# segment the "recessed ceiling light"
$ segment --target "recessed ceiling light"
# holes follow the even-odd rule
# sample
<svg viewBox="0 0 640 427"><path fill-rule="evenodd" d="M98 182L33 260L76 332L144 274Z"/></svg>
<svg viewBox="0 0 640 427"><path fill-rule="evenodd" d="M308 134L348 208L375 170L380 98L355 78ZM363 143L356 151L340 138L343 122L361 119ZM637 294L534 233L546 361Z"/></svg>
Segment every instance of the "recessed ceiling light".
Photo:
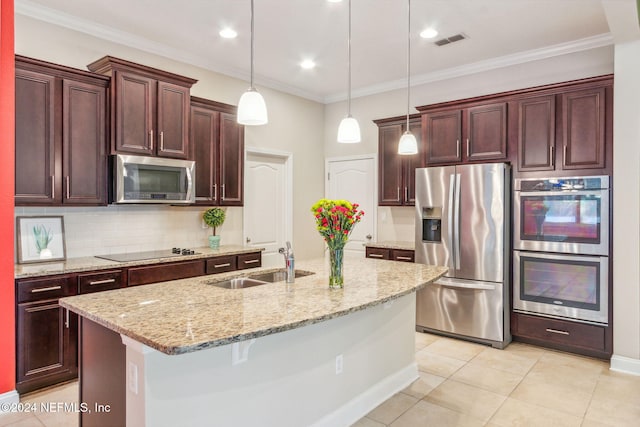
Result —
<svg viewBox="0 0 640 427"><path fill-rule="evenodd" d="M223 38L228 39L232 39L237 37L237 32L231 28L228 27L223 29L219 32L219 35Z"/></svg>
<svg viewBox="0 0 640 427"><path fill-rule="evenodd" d="M305 59L307 60L303 60L300 64L301 68L309 70L315 68L316 64L313 60L309 59Z"/></svg>
<svg viewBox="0 0 640 427"><path fill-rule="evenodd" d="M427 28L421 32L420 35L422 38L426 38L427 39L436 37L438 35L438 31L433 28Z"/></svg>
<svg viewBox="0 0 640 427"><path fill-rule="evenodd" d="M326 0L329 2L334 3L338 3L343 1L341 0Z"/></svg>

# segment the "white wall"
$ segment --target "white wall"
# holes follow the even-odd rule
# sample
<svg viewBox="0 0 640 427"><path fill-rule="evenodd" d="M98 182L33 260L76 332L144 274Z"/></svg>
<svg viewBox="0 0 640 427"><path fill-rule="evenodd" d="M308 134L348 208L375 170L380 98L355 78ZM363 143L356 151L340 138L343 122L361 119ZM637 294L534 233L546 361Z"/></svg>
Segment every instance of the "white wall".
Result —
<svg viewBox="0 0 640 427"><path fill-rule="evenodd" d="M294 248L299 259L321 256L323 243L316 231L309 208L324 192L323 169L323 156L324 108L321 104L272 90L258 87L267 102L270 122L265 126L245 129L245 146L276 149L293 153L294 194L293 221ZM66 220L68 256L91 255L118 251L122 247L132 250L175 246L179 240L186 246L206 245L206 231L201 230L198 216L205 208L131 207L110 207L101 208L47 208L46 212L53 215L64 215ZM248 86L246 82L97 38L20 15L16 15L15 29L16 53L85 70L86 65L106 55L118 57L199 80L191 90L193 95L235 105ZM221 230L222 241L231 244L242 244L242 208L229 208L227 219ZM138 227L121 225L129 216ZM40 214L43 210L28 210L32 214ZM102 246L101 240L109 242Z"/></svg>

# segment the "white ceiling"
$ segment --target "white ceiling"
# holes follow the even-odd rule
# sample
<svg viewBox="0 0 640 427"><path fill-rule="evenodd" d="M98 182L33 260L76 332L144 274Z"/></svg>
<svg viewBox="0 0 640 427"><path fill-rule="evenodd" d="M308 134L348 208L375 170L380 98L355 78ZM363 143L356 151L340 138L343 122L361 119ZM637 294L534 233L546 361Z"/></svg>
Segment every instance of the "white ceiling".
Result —
<svg viewBox="0 0 640 427"><path fill-rule="evenodd" d="M412 83L416 84L481 70L613 44L601 0L412 0ZM248 80L250 49L250 0L15 0L16 12L232 76ZM325 0L255 0L255 79L257 87L266 86L322 102L332 102L346 98L347 78L347 48L348 0L333 4ZM406 86L407 0L352 0L352 90L355 97ZM460 33L467 35L468 39L442 47L434 46L434 40ZM441 34L433 40L421 39L417 34L427 26L435 26ZM237 39L226 40L219 37L218 31L228 24L239 32ZM302 70L298 64L308 57L318 63L313 71Z"/></svg>

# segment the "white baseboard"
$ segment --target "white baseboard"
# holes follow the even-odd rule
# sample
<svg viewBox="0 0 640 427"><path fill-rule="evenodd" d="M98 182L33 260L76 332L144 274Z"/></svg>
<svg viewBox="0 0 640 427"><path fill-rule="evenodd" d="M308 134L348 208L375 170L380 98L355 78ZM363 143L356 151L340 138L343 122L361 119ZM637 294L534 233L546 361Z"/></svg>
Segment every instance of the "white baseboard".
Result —
<svg viewBox="0 0 640 427"><path fill-rule="evenodd" d="M11 405L12 404L18 404L19 402L19 395L16 390L11 390L13 391L6 392L2 394L0 394L0 414L9 411L4 411L2 408L7 406L7 404Z"/></svg>
<svg viewBox="0 0 640 427"><path fill-rule="evenodd" d="M408 386L414 381L419 378L417 365L415 362L395 373L385 378L381 381L358 396L354 398L333 412L325 416L317 422L312 427L349 426L353 424L380 404Z"/></svg>
<svg viewBox="0 0 640 427"><path fill-rule="evenodd" d="M613 355L611 359L610 368L613 371L630 374L633 375L640 376L640 359L636 359L617 355Z"/></svg>

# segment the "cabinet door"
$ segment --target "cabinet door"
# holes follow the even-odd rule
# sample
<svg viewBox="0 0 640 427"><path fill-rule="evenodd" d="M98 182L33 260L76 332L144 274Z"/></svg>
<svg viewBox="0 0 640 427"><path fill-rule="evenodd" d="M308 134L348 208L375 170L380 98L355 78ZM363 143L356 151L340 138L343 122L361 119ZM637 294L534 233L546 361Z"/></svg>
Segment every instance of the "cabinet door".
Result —
<svg viewBox="0 0 640 427"><path fill-rule="evenodd" d="M397 154L398 144L400 138L403 132L403 128L401 124L392 124L379 127L379 149L378 153L379 161L379 188L378 205L384 206L403 205L403 156Z"/></svg>
<svg viewBox="0 0 640 427"><path fill-rule="evenodd" d="M426 164L441 163L456 163L462 161L461 149L462 113L459 109L453 111L449 111L423 114L422 124L425 132L426 160Z"/></svg>
<svg viewBox="0 0 640 427"><path fill-rule="evenodd" d="M61 199L61 179L59 165L60 159L56 157L54 129L55 123L55 77L48 75L24 70L16 69L15 104L15 201L16 205L27 204L37 204L42 205L59 203Z"/></svg>
<svg viewBox="0 0 640 427"><path fill-rule="evenodd" d="M220 113L220 138L219 142L220 154L220 200L220 205L229 206L242 206L243 202L244 141L244 127L238 124L235 115L226 113Z"/></svg>
<svg viewBox="0 0 640 427"><path fill-rule="evenodd" d="M507 103L497 103L468 108L467 113L466 159L470 161L481 160L498 160L507 158Z"/></svg>
<svg viewBox="0 0 640 427"><path fill-rule="evenodd" d="M156 80L132 73L121 71L114 71L115 75L115 136L115 151L119 153L144 154L148 155L154 153L154 130L153 126L155 111L156 88L157 84Z"/></svg>
<svg viewBox="0 0 640 427"><path fill-rule="evenodd" d="M555 95L551 95L518 101L518 135L517 139L518 153L518 171L533 171L554 170L555 158L554 152L555 144Z"/></svg>
<svg viewBox="0 0 640 427"><path fill-rule="evenodd" d="M77 377L77 315L69 312L59 306L57 298L33 303L19 304L17 310L17 364L16 389L22 393Z"/></svg>
<svg viewBox="0 0 640 427"><path fill-rule="evenodd" d="M217 203L218 193L217 183L218 163L218 141L220 113L204 108L193 106L191 109L191 133L190 135L193 153L193 158L196 164L195 194L196 204L212 205Z"/></svg>
<svg viewBox="0 0 640 427"><path fill-rule="evenodd" d="M190 101L189 88L165 82L159 81L158 86L157 111L157 156L186 159L189 155L188 138L188 130Z"/></svg>
<svg viewBox="0 0 640 427"><path fill-rule="evenodd" d="M563 142L563 169L581 169L604 168L605 164L605 88L600 88L571 92L562 94Z"/></svg>
<svg viewBox="0 0 640 427"><path fill-rule="evenodd" d="M423 167L424 149L421 143L421 120L409 122L410 130L416 138L418 145L418 153L414 155L403 155L403 161L404 205L415 205L415 169L418 168Z"/></svg>
<svg viewBox="0 0 640 427"><path fill-rule="evenodd" d="M62 121L63 151L63 172L64 180L63 203L97 205L106 203L106 90L105 86L99 86L68 80L63 80L63 117Z"/></svg>

